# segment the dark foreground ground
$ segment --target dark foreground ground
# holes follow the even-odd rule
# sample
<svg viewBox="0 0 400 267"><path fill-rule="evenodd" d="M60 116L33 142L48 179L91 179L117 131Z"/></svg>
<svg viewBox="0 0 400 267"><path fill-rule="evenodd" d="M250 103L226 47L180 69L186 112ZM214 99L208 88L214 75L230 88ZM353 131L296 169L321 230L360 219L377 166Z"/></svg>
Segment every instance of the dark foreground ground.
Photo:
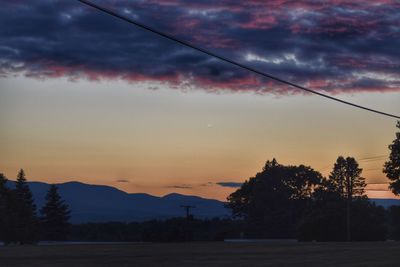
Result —
<svg viewBox="0 0 400 267"><path fill-rule="evenodd" d="M281 244L251 243L184 243L152 244L148 243L138 244L96 244L40 246L6 247L0 247L0 267L27 266L49 266L53 267L64 266L72 267L85 266L187 266L201 266L205 267L214 266L305 266L400 266L400 242L377 242L375 243L304 243Z"/></svg>

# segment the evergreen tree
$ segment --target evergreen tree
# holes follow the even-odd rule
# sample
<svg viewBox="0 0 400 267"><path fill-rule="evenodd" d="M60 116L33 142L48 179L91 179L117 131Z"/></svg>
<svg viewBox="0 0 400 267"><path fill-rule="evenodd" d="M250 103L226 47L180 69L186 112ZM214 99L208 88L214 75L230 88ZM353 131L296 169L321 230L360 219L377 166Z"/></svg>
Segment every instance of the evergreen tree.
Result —
<svg viewBox="0 0 400 267"><path fill-rule="evenodd" d="M58 188L54 185L51 185L46 196L46 204L41 210L42 217L41 222L43 229L44 239L54 241L66 240L67 236L69 233L69 223L68 221L70 217L69 215L70 213L68 205L62 200L58 192Z"/></svg>
<svg viewBox="0 0 400 267"><path fill-rule="evenodd" d="M37 238L37 229L36 206L34 203L33 197L29 187L25 176L25 172L21 169L18 174L15 189L14 191L16 203L15 207L17 216L16 223L16 231L17 233L16 240L22 244L31 243L35 243Z"/></svg>
<svg viewBox="0 0 400 267"><path fill-rule="evenodd" d="M386 175L392 182L391 182L389 187L393 192L394 194L399 195L400 193L400 132L396 132L396 139L389 145L389 149L391 150L390 156L388 161L386 162L385 163L383 171ZM400 129L400 121L398 121L396 126Z"/></svg>
<svg viewBox="0 0 400 267"><path fill-rule="evenodd" d="M6 202L7 204L7 198L9 191L6 185L7 180L3 173L0 173L0 223L5 216Z"/></svg>
<svg viewBox="0 0 400 267"><path fill-rule="evenodd" d="M0 175L0 240L1 240L5 241L5 237L7 226L7 215L9 192L8 188L6 186L7 179L6 178L1 172Z"/></svg>
<svg viewBox="0 0 400 267"><path fill-rule="evenodd" d="M0 174L0 239L6 244L17 242L16 225L18 221L16 206L17 208L15 195L13 191L6 186L8 181L6 177L2 174Z"/></svg>
<svg viewBox="0 0 400 267"><path fill-rule="evenodd" d="M331 188L342 196L346 201L346 231L347 241L351 241L351 210L352 202L354 197L361 198L365 196L365 178L361 177L362 170L355 159L351 157L346 158L339 156L336 162L330 175Z"/></svg>
<svg viewBox="0 0 400 267"><path fill-rule="evenodd" d="M354 158L350 157L345 158L341 156L339 156L336 161L333 168L329 178L330 188L331 190L340 194L343 198L351 200L355 197L361 197L365 196L365 188L366 184L365 182L365 178L361 177L362 170L359 166L357 162Z"/></svg>

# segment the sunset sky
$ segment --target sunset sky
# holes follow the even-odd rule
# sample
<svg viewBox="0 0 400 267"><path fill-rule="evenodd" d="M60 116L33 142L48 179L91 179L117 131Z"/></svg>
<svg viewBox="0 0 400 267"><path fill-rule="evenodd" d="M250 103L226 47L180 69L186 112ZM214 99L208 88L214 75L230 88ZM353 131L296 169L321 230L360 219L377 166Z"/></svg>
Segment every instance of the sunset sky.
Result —
<svg viewBox="0 0 400 267"><path fill-rule="evenodd" d="M359 110L267 80L149 33L74 1L43 0L39 1L6 1L0 8L0 156L0 171L13 180L20 167L24 168L29 180L56 183L73 181L114 186L128 192L144 192L159 195L175 192L224 200L238 185L261 170L266 160L275 158L282 164L307 164L327 175L338 155L354 156L359 162L367 179L369 197L394 197L387 189L387 181L381 167L389 153L388 146L395 137L395 119ZM268 1L145 1L109 0L95 2L187 41L266 72L342 99L394 114L400 114L400 1L352 1L332 0L323 2L274 0Z"/></svg>

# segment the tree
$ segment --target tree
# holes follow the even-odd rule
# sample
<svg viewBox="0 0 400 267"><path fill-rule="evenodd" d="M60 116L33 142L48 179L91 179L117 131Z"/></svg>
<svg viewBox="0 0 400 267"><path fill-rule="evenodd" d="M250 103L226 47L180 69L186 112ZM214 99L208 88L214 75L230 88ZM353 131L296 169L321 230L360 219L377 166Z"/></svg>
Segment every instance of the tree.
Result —
<svg viewBox="0 0 400 267"><path fill-rule="evenodd" d="M391 238L397 241L400 241L400 206L391 206L388 211L389 223L390 230L391 234Z"/></svg>
<svg viewBox="0 0 400 267"><path fill-rule="evenodd" d="M2 174L0 174L0 240L3 240L6 245L13 242L17 242L17 235L16 226L18 221L16 199L14 192L7 186L8 181L6 177Z"/></svg>
<svg viewBox="0 0 400 267"><path fill-rule="evenodd" d="M0 173L0 240L6 240L5 236L9 225L7 219L8 219L7 215L9 201L9 197L10 191L6 186L7 178L3 175L5 174Z"/></svg>
<svg viewBox="0 0 400 267"><path fill-rule="evenodd" d="M399 195L400 193L400 132L396 132L396 138L388 147L391 151L388 162L385 162L383 171L386 175L392 182L390 183L389 187L392 191L394 194ZM400 129L400 121L398 121L396 127Z"/></svg>
<svg viewBox="0 0 400 267"><path fill-rule="evenodd" d="M6 217L6 210L7 198L9 193L9 189L6 186L7 179L6 178L3 173L0 173L0 223L2 223L3 222L5 217Z"/></svg>
<svg viewBox="0 0 400 267"><path fill-rule="evenodd" d="M333 169L330 175L330 179L331 189L336 192L346 200L346 218L347 240L350 241L351 239L351 210L352 202L354 197L361 197L365 196L365 178L361 177L362 170L355 159L351 157L346 158L339 156L336 161L334 165Z"/></svg>
<svg viewBox="0 0 400 267"><path fill-rule="evenodd" d="M315 192L315 197L307 213L300 222L297 229L297 238L302 241L343 241L348 240L347 232L346 199L341 198L338 194L322 188ZM385 240L386 235L385 230L385 212L383 208L372 203L364 198L356 198L351 205L351 241L380 241Z"/></svg>
<svg viewBox="0 0 400 267"><path fill-rule="evenodd" d="M345 207L342 200L341 194L337 192L338 191L333 189L341 186L336 186L329 179L323 178L323 179L319 186L314 191L312 195L312 202L304 213L304 215L297 226L297 231L296 235L299 240L304 241L310 241L314 240L319 241L343 241L345 236L346 223L343 216L345 212Z"/></svg>
<svg viewBox="0 0 400 267"><path fill-rule="evenodd" d="M69 233L69 229L70 225L69 223L70 213L68 205L62 200L58 192L57 186L51 185L47 193L46 198L46 204L41 210L42 218L40 219L44 234L44 239L54 241L66 240Z"/></svg>
<svg viewBox="0 0 400 267"><path fill-rule="evenodd" d="M385 240L384 211L382 207L378 207L369 202L368 198L365 194L365 179L360 176L362 171L353 157L338 157L333 169L328 179L324 179L321 184L313 193L312 200L312 204L299 224L298 231L298 237L300 240L335 241L348 241Z"/></svg>
<svg viewBox="0 0 400 267"><path fill-rule="evenodd" d="M365 196L365 188L366 184L365 182L365 178L361 177L362 170L359 166L357 162L353 157L349 157L345 158L343 156L339 156L336 161L333 168L329 178L330 185L330 189L340 194L343 198L351 200L355 197L361 197Z"/></svg>
<svg viewBox="0 0 400 267"><path fill-rule="evenodd" d="M14 192L15 196L16 204L15 206L17 219L16 222L16 240L22 244L31 243L35 243L37 238L37 225L36 210L36 206L34 202L32 194L29 187L25 176L25 172L21 169L18 174L15 188Z"/></svg>
<svg viewBox="0 0 400 267"><path fill-rule="evenodd" d="M351 218L351 237L352 241L384 241L386 238L385 211L385 210L382 206L378 206L374 203L369 201L368 199L358 198L353 201L351 211L352 209Z"/></svg>
<svg viewBox="0 0 400 267"><path fill-rule="evenodd" d="M321 182L322 178L321 174L315 171L310 167L302 165L298 166L285 166L280 164L274 159L271 161L267 161L262 171L247 181L236 191L228 197L228 207L230 207L234 216L244 219L248 227L248 235L253 235L258 237L281 238L292 238L295 234L296 223L300 219L305 208L309 203L314 188Z"/></svg>

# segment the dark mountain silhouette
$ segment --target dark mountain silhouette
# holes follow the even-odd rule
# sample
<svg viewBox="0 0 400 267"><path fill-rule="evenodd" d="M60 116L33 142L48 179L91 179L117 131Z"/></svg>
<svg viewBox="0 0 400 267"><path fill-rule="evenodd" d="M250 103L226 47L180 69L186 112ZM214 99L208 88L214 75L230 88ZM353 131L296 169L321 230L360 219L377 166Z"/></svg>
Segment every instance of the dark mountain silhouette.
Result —
<svg viewBox="0 0 400 267"><path fill-rule="evenodd" d="M231 212L224 207L224 203L220 201L211 199L207 199L196 196L183 195L175 193L169 194L162 197L158 197L143 193L138 193L130 194L110 186L96 185L91 185L78 182L69 182L65 183L57 184L61 196L71 208L71 223L98 222L121 221L123 222L142 221L152 219L162 219L181 216L185 216L185 211L179 206L184 205L191 205L196 207L191 211L194 216L198 218L229 217ZM30 187L36 204L39 209L45 204L45 196L50 186L49 184L40 182L29 182ZM14 182L10 181L9 186L14 188Z"/></svg>
<svg viewBox="0 0 400 267"><path fill-rule="evenodd" d="M159 197L143 193L138 193L130 194L110 186L84 184L80 182L68 182L66 183L57 184L61 196L72 209L71 220L73 223L96 222L123 221L121 222L142 221L152 219L163 219L180 216L185 216L185 211L179 206L184 205L197 206L191 211L196 218L229 217L231 213L229 209L225 208L223 202L216 200L174 193ZM45 196L51 184L40 182L28 182L34 197L35 203L39 209L45 204ZM396 199L371 199L371 201L386 208L393 205L400 205L400 200ZM14 182L9 182L10 187L14 187Z"/></svg>

